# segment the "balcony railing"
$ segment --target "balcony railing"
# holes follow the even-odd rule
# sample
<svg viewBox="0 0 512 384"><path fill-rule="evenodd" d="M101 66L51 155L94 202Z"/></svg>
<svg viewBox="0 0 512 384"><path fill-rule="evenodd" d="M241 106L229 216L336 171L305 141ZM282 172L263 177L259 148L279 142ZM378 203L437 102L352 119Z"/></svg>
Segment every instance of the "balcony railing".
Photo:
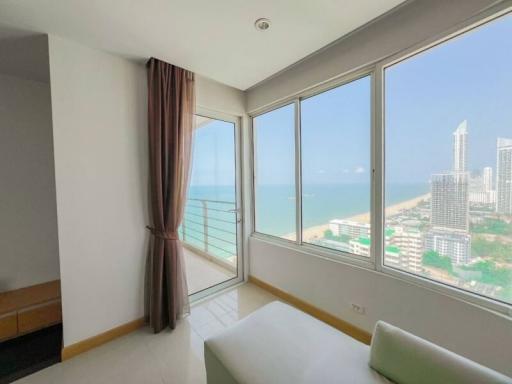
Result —
<svg viewBox="0 0 512 384"><path fill-rule="evenodd" d="M185 212L180 231L181 238L185 245L197 252L222 265L232 269L236 268L237 242L237 214L235 202L192 198L187 200L185 208Z"/></svg>

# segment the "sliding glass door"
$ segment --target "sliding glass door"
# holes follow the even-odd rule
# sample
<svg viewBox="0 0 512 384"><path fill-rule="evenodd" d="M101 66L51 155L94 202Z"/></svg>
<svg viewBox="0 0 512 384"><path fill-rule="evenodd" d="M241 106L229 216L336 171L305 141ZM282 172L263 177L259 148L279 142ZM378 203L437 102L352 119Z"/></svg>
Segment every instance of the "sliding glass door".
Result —
<svg viewBox="0 0 512 384"><path fill-rule="evenodd" d="M239 200L238 141L238 125L236 119L222 119L204 116L196 114L191 176L185 213L180 233L185 249L185 257L189 294L195 297L201 297L242 279L240 236L241 214Z"/></svg>

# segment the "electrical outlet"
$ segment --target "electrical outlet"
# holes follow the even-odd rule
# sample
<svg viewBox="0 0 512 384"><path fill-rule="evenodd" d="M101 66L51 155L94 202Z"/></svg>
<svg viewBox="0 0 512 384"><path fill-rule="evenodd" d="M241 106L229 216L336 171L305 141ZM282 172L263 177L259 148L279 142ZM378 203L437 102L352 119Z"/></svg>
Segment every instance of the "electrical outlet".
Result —
<svg viewBox="0 0 512 384"><path fill-rule="evenodd" d="M363 315L367 312L366 311L365 307L358 304L352 303L351 306L352 310L357 313L361 315Z"/></svg>

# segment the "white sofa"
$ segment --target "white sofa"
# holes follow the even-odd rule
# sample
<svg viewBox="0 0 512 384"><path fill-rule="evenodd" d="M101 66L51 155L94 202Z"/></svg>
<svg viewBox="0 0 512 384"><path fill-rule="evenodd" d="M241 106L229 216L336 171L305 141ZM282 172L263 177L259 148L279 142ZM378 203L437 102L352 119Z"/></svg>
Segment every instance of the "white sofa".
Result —
<svg viewBox="0 0 512 384"><path fill-rule="evenodd" d="M432 383L441 384L477 383L494 384L512 384L511 379L388 324L379 321L376 327L371 348L316 319L282 302L272 302L226 330L206 340L204 350L208 384L274 384L292 383L296 384L329 383L365 384L382 383L414 384Z"/></svg>

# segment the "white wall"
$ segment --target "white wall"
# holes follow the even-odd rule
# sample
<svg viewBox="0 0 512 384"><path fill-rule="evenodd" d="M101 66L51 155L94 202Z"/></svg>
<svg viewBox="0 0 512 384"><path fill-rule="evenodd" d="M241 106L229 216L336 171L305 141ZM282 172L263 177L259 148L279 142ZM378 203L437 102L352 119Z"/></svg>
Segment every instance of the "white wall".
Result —
<svg viewBox="0 0 512 384"><path fill-rule="evenodd" d="M147 194L147 166L146 79L145 66L50 35L49 42L57 198L64 334L64 346L69 345L143 316L143 293L147 232L144 227L148 223Z"/></svg>
<svg viewBox="0 0 512 384"><path fill-rule="evenodd" d="M458 300L380 273L324 259L288 248L272 244L262 240L250 238L250 274L293 295L298 297L371 333L376 320L383 320L396 325L449 349L506 374L512 376L512 323L511 319ZM351 310L351 302L366 307L366 315L359 315Z"/></svg>
<svg viewBox="0 0 512 384"><path fill-rule="evenodd" d="M147 94L146 71L143 64L137 63L54 36L50 36L50 68L54 125L55 159L63 303L64 345L69 345L143 316L144 310L144 278L148 236L145 226L148 222L147 121ZM242 116L245 109L244 93L198 75L196 85L197 106L214 111Z"/></svg>
<svg viewBox="0 0 512 384"><path fill-rule="evenodd" d="M249 242L249 264L250 274L323 309L370 332L378 319L386 320L461 354L512 376L512 320L503 316L467 303L377 272L309 255L296 250L252 238ZM434 37L464 21L494 2L489 0L446 1L442 0L408 2L396 12L381 19L332 46L290 68L247 92L247 111L253 111L323 82ZM356 303L367 307L366 316L358 315L351 310L350 303Z"/></svg>
<svg viewBox="0 0 512 384"><path fill-rule="evenodd" d="M198 108L204 108L209 110L241 117L241 116L245 115L245 93L242 91L207 78L197 75L196 78L196 104Z"/></svg>
<svg viewBox="0 0 512 384"><path fill-rule="evenodd" d="M59 263L53 151L51 104L49 84L0 74L0 292L59 279Z"/></svg>

